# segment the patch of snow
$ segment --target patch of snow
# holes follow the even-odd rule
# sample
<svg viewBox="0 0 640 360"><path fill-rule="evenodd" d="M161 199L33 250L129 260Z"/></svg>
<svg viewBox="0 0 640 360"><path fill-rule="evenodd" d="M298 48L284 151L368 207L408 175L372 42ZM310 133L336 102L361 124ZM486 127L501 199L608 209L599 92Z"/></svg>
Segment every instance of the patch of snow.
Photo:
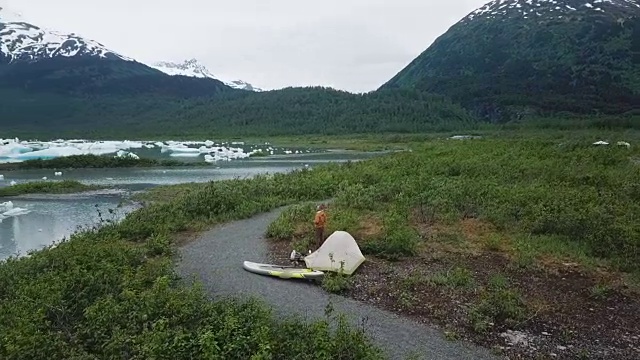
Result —
<svg viewBox="0 0 640 360"><path fill-rule="evenodd" d="M640 8L640 3L636 0L596 0L590 1L594 4L599 4L601 7L595 7L589 2L585 2L581 0L494 0L475 10L462 19L460 23L465 23L482 18L495 19L510 17L519 17L528 18L527 15L534 13L539 16L548 16L554 18L561 16L557 14L577 12L580 8L584 11L590 10L604 12L608 7L631 8Z"/></svg>
<svg viewBox="0 0 640 360"><path fill-rule="evenodd" d="M173 76L183 76L199 78L208 78L218 80L231 87L237 89L259 92L263 91L262 89L255 87L249 83L241 80L224 80L214 75L203 65L199 63L197 59L190 59L180 63L178 63L163 61L152 63L147 65L166 74Z"/></svg>
<svg viewBox="0 0 640 360"><path fill-rule="evenodd" d="M20 15L16 14L5 7L0 6L0 52L9 58L10 63L25 61L31 62L49 58L60 57L93 56L131 61L135 61L107 48L102 44L73 33L65 33L49 29L41 28L30 23Z"/></svg>

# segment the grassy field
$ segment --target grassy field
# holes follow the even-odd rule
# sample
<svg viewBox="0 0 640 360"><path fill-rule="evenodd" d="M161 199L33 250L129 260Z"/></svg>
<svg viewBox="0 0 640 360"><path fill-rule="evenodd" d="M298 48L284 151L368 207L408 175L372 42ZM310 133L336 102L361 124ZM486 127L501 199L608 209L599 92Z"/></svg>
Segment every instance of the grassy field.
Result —
<svg viewBox="0 0 640 360"><path fill-rule="evenodd" d="M395 281L372 284L394 297L398 286L403 286L393 303L415 312L416 304L441 304L440 316L452 316L451 295L424 301L420 294L440 294L427 286L437 286L443 294L455 294L468 306L448 336L458 338L467 327L482 339L510 327L517 328L541 311L519 286L543 264L574 262L586 270L633 276L640 272L640 187L639 147L591 146L598 133L575 137L535 135L528 139L505 136L495 139L411 141L411 150L357 163L334 164L257 178L157 188L142 198L151 202L119 223L82 233L55 248L0 265L0 333L5 334L0 349L1 358L73 358L102 357L209 358L307 358L321 351L328 358L357 359L380 358L362 332L342 326L335 332L324 322L300 326L276 321L266 309L256 303L208 302L200 289L178 286L172 266L176 234L271 210L280 206L334 198L330 208L329 230L341 229L353 232L367 256L388 265L387 274L417 258L442 266L439 270L421 274L415 266ZM267 230L274 241L303 247L309 236L308 227L312 207L294 207ZM508 260L498 273L493 266L472 266L474 251L482 255L486 251L503 255ZM585 289L605 298L616 289L609 282ZM359 281L358 275L324 285L334 291L344 290L350 281ZM635 142L631 134L611 134L606 140ZM505 269L519 269L520 281ZM456 264L448 262L452 257L468 261ZM626 321L634 321L633 311ZM424 259L425 251L434 257ZM379 271L374 265L368 271Z"/></svg>
<svg viewBox="0 0 640 360"><path fill-rule="evenodd" d="M77 181L71 180L64 180L62 181L40 181L21 184L17 184L13 186L8 186L0 188L0 197L15 196L17 195L43 193L41 194L52 194L71 193L98 189L99 187L83 184Z"/></svg>

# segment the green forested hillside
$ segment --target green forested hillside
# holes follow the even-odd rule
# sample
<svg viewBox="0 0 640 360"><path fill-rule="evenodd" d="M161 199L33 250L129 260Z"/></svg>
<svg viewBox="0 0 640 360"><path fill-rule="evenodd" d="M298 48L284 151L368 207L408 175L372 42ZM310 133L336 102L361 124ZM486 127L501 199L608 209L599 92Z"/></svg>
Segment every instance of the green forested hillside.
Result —
<svg viewBox="0 0 640 360"><path fill-rule="evenodd" d="M510 0L490 3L462 20L434 42L434 44L381 88L414 88L446 95L463 104L477 114L496 122L509 121L532 113L543 114L566 112L589 114L621 114L640 108L640 5L621 0L609 1L587 7L582 0L535 1L521 2Z"/></svg>
<svg viewBox="0 0 640 360"><path fill-rule="evenodd" d="M180 97L211 96L225 92L235 92L239 91L226 86L218 80L177 76L169 76L157 70L137 62L120 60L98 59L91 57L73 57L69 58L55 58L32 62L21 62L13 64L3 64L0 60L0 88L17 91L21 90L41 94L56 94L70 96L96 96L100 95L119 96L129 96L146 95ZM19 93L12 95L7 93L8 97L2 98L2 104L20 97Z"/></svg>
<svg viewBox="0 0 640 360"><path fill-rule="evenodd" d="M365 132L417 132L450 130L472 127L476 122L465 110L443 97L412 90L400 90L382 91L360 95L324 88L292 88L261 93L237 92L222 93L212 97L198 97L184 98L144 95L135 96L99 95L72 96L49 93L19 92L0 89L0 97L13 100L0 103L0 117L3 130L12 134L56 137L69 136L98 137L129 136L193 135L205 134L228 135L279 135L310 134L335 134Z"/></svg>

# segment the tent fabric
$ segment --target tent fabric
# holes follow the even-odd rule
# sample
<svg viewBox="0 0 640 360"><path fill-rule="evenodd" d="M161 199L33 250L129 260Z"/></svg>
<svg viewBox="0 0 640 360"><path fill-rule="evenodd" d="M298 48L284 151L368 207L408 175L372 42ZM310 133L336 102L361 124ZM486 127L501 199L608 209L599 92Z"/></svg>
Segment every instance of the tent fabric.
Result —
<svg viewBox="0 0 640 360"><path fill-rule="evenodd" d="M340 272L341 266L341 262L344 261L343 273L349 275L353 274L358 267L365 261L365 259L355 239L348 232L342 231L335 231L332 235L328 237L319 249L304 258L307 267L314 270Z"/></svg>

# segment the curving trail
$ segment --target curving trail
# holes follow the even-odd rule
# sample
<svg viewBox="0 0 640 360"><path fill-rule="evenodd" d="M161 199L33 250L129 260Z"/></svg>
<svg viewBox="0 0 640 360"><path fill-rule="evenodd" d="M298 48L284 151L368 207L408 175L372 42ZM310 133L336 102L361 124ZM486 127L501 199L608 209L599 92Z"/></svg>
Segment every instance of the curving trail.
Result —
<svg viewBox="0 0 640 360"><path fill-rule="evenodd" d="M227 296L254 296L272 306L275 313L284 315L297 314L309 319L323 318L326 305L331 301L335 310L346 315L353 324L357 326L365 319L368 333L394 359L404 359L409 356L418 355L418 359L494 359L488 350L456 342L447 341L441 333L437 330L391 313L354 300L326 293L321 288L304 282L279 279L250 273L242 268L242 261L268 262L268 251L264 235L266 228L280 213L283 208L251 218L222 225L202 234L194 241L180 248L181 257L176 271L184 278L195 277L212 297Z"/></svg>

